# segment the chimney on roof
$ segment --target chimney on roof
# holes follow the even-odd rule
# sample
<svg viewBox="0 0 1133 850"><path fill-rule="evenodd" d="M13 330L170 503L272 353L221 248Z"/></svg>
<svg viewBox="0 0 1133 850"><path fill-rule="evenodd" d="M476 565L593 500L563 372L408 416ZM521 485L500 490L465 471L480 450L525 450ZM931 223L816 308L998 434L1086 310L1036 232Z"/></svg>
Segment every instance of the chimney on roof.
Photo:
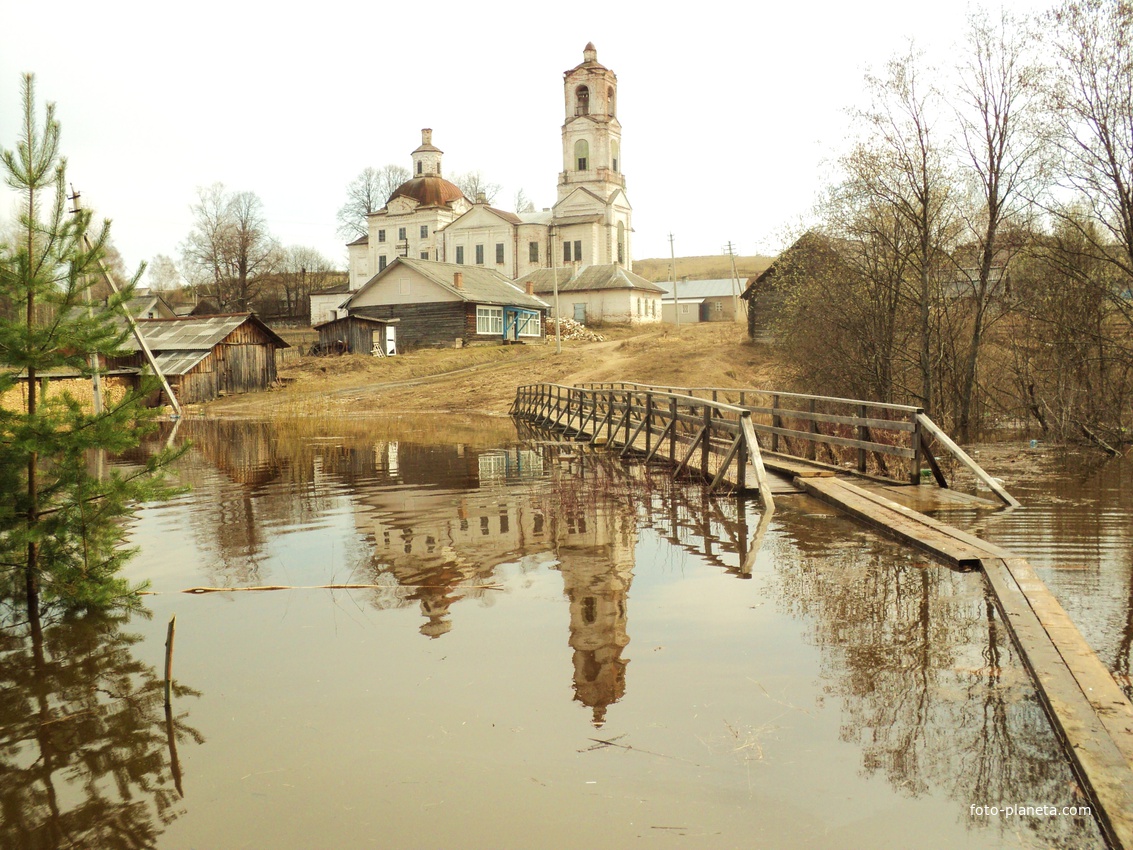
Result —
<svg viewBox="0 0 1133 850"><path fill-rule="evenodd" d="M453 283L455 288L459 290L464 290L463 273L464 272L456 271L453 276Z"/></svg>
<svg viewBox="0 0 1133 850"><path fill-rule="evenodd" d="M432 142L432 128L425 128L421 130L422 136L422 145L427 146L431 146Z"/></svg>
<svg viewBox="0 0 1133 850"><path fill-rule="evenodd" d="M526 293L529 297L534 295L534 282L530 280L526 282Z"/></svg>

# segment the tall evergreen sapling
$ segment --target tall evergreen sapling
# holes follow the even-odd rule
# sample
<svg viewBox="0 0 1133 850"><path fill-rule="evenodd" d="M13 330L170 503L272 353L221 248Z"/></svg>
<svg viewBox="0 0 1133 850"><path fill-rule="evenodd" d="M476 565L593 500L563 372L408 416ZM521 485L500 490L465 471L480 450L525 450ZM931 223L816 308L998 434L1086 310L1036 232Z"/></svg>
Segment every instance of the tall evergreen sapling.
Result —
<svg viewBox="0 0 1133 850"><path fill-rule="evenodd" d="M168 491L159 470L171 459L168 453L155 454L131 469L93 475L88 466L97 452L116 454L137 446L141 438L156 427L155 417L142 403L151 386L143 386L97 414L64 391L48 391L51 374L92 375L91 361L119 351L130 330L118 319L139 275L104 305L87 296L98 275L109 232L106 222L95 232L89 211L67 212L65 161L59 155L59 128L52 103L46 106L42 128L37 124L33 77L23 78L23 122L15 150L0 149L0 163L7 183L23 201L11 244L0 244L0 399L0 504L0 600L11 603L22 598L33 624L46 609L97 608L128 601L137 590L116 575L130 552L122 548L125 520L137 502L162 496Z"/></svg>

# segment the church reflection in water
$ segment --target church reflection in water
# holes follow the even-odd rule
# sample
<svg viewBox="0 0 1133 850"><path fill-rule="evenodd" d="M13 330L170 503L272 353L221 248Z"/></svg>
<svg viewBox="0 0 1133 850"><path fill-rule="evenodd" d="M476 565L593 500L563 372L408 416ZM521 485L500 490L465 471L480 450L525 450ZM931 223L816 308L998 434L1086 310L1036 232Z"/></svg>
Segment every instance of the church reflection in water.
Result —
<svg viewBox="0 0 1133 850"><path fill-rule="evenodd" d="M640 529L647 528L734 574L743 574L751 539L742 503L713 501L699 488L648 483L644 470L572 444L534 441L520 444L491 435L489 448L474 442L429 444L376 438L372 432L328 437L295 434L268 424L185 421L180 435L192 439L197 461L205 460L209 468L185 469L194 488L195 526L213 531L214 565L210 581L222 586L269 583L265 561L269 532L308 527L338 499L348 501L357 540L349 557L350 583L375 585L363 592L375 608L420 608L420 634L435 640L453 630L453 607L464 601L489 602L500 587L500 567L528 572L549 568L560 572L569 612L569 634L575 698L591 710L594 725L603 725L609 707L625 696L628 636L628 602Z"/></svg>
<svg viewBox="0 0 1133 850"><path fill-rule="evenodd" d="M560 459L559 452L516 448L478 453L463 447L420 447L391 441L376 448L374 459L387 480L413 485L413 489L385 486L357 491L356 523L374 545L371 567L377 584L388 578L396 582L392 592L401 603L417 602L424 619L419 631L434 639L452 630L451 607L462 599L476 599L494 591L493 576L501 565L543 566L560 571L570 613L569 644L573 652L575 698L592 709L594 725L603 725L607 708L624 696L626 660L621 656L628 643L627 596L632 581L637 531L633 503L605 497L617 482L610 469L595 465L583 476L571 458Z"/></svg>

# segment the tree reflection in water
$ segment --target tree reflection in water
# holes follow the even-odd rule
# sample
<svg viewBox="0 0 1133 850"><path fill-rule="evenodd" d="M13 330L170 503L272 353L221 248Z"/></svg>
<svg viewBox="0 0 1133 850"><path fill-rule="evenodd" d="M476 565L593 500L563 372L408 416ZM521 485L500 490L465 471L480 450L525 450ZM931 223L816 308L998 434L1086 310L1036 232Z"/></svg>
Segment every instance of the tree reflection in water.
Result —
<svg viewBox="0 0 1133 850"><path fill-rule="evenodd" d="M840 698L843 714L840 738L861 748L863 772L882 774L896 791L915 797L942 790L963 807L1012 804L1074 806L1087 805L985 583L979 575L952 571L940 564L917 562L912 555L866 537L848 543L831 538L828 519L805 519L795 529L793 545L777 547L776 562L784 606L811 619L813 640L823 648L823 673L827 693ZM1103 843L1095 821L1089 815L998 821L1000 829L1027 828L1052 847L1077 847L1089 842Z"/></svg>
<svg viewBox="0 0 1133 850"><path fill-rule="evenodd" d="M164 707L163 680L155 669L134 657L133 647L142 637L124 632L126 616L91 616L83 619L31 627L0 627L0 848L154 848L164 827L184 812L180 799L175 743L189 739L201 743L203 738L186 723L186 712L167 717ZM173 706L186 696L199 696L194 690L175 684Z"/></svg>

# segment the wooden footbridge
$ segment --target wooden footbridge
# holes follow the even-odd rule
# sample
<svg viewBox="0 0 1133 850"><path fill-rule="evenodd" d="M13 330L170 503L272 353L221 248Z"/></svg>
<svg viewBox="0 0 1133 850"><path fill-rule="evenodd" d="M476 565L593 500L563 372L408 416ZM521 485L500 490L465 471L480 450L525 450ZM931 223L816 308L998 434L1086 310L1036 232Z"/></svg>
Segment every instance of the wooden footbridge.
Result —
<svg viewBox="0 0 1133 850"><path fill-rule="evenodd" d="M1020 504L917 407L755 389L662 387L630 383L599 383L576 385L542 384L519 387L511 412L520 420L558 435L668 466L673 476L700 476L712 491L757 492L764 509L755 538L743 560L753 560L775 505L775 494L806 493L953 566L982 570L1046 709L1111 847L1133 850L1133 706L1054 597L1024 558L924 515L900 501L900 491L920 491L922 483L948 488L942 467L949 464L966 469L1006 507Z"/></svg>

